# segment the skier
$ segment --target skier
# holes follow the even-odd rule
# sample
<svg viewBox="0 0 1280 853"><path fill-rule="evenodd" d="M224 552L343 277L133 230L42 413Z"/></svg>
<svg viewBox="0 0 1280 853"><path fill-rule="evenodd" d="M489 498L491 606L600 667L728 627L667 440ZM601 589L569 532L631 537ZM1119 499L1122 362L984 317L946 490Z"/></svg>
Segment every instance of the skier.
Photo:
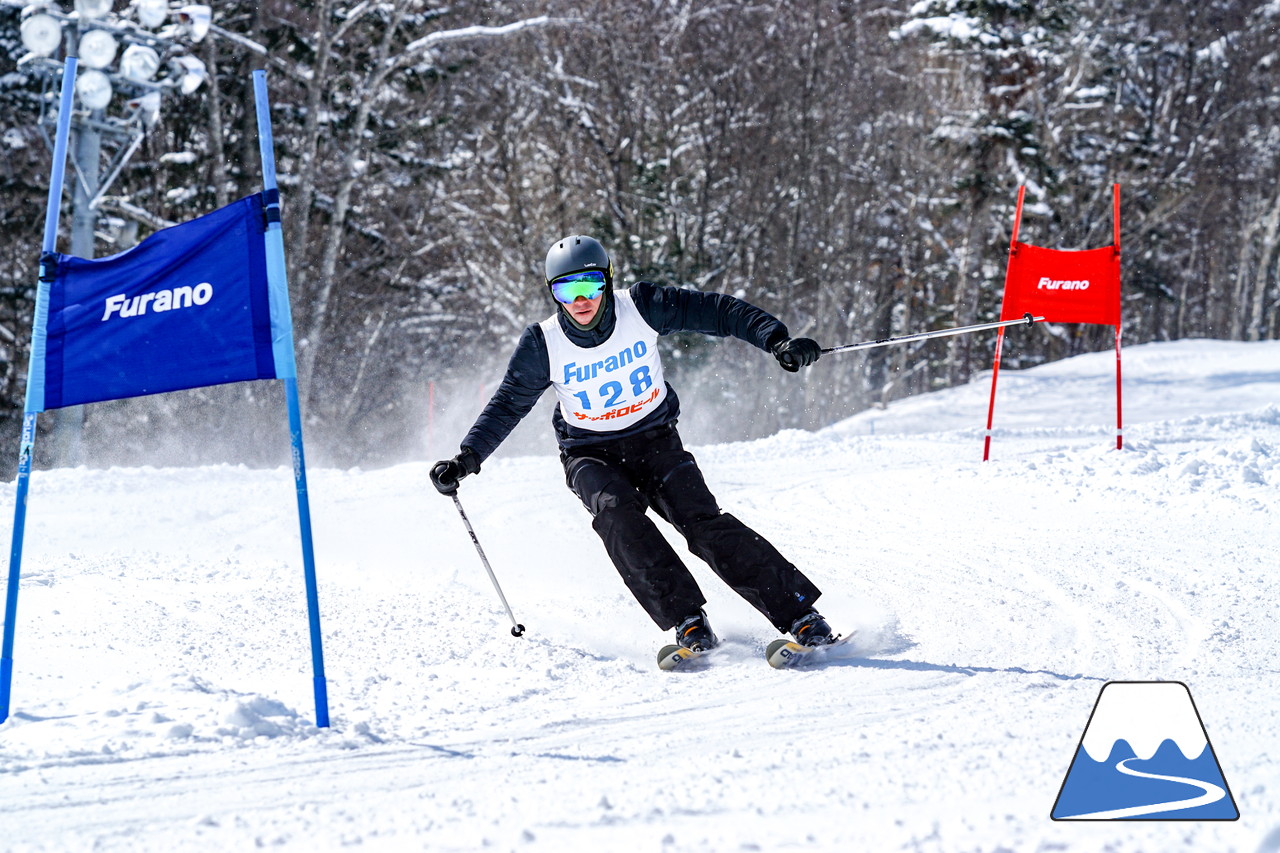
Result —
<svg viewBox="0 0 1280 853"><path fill-rule="evenodd" d="M548 386L554 387L560 402L552 417L568 486L583 502L613 564L636 599L662 631L676 628L676 644L693 652L707 651L719 644L704 611L705 599L693 576L645 512L649 507L680 531L692 552L781 631L807 647L834 642L832 630L813 605L821 591L765 539L719 507L676 430L680 401L665 380L656 342L660 335L683 331L736 337L772 353L790 373L819 359L819 345L809 338L790 338L786 326L767 312L734 297L639 282L624 290L614 290L612 263L604 246L589 236L573 235L552 244L545 261L545 281L558 306L554 315L523 330L502 382L462 442L458 456L434 464L430 479L441 494L454 495L463 476L474 474L531 409Z"/></svg>

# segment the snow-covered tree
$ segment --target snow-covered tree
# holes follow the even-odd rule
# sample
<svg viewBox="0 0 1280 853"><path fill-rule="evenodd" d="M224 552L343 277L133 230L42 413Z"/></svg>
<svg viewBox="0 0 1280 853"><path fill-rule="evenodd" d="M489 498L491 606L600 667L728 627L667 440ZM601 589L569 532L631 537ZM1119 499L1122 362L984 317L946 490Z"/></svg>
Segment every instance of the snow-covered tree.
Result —
<svg viewBox="0 0 1280 853"><path fill-rule="evenodd" d="M540 269L547 245L571 231L593 233L611 248L620 277L737 293L780 315L794 331L831 345L992 319L998 307L1017 186L1028 186L1022 238L1041 245L1081 249L1110 241L1110 184L1122 184L1126 341L1198 335L1264 339L1280 334L1280 214L1274 77L1280 12L1273 0L1060 0L958 0L723 3L719 0L469 0L438 6L421 0L229 0L214 7L214 29L198 50L211 73L207 86L167 107L103 204L113 231L136 228L138 238L260 188L249 71L268 69L310 444L317 461L347 464L422 454L429 390L458 413L437 428L437 451L448 451L491 389L522 326L551 312ZM960 381L990 364L992 335L975 335L826 358L800 376L781 380L769 358L692 335L666 340L670 376L695 399L684 421L695 440L750 437L785 427L821 425L870 405ZM19 7L0 3L0 139L4 252L0 256L0 432L16 433L49 152L34 124L38 91L17 63ZM187 461L215 454L213 441L174 440L170 457L155 458L151 434L211 435L238 419L278 425L279 400L258 383L94 406L87 431L93 459ZM1106 327L1049 328L1005 345L1008 364L1031 364L1110 345ZM238 449L245 462L277 459L266 446Z"/></svg>
<svg viewBox="0 0 1280 853"><path fill-rule="evenodd" d="M947 209L954 219L941 225L948 237L949 255L931 267L955 282L951 317L956 325L969 325L998 308L1000 282L997 246L1011 225L1009 203L1018 184L1031 185L1033 201L1044 194L1053 176L1043 158L1043 125L1035 107L1061 67L1074 6L1070 1L1045 3L1034 0L922 0L911 7L908 18L897 30L901 38L928 42L933 60L923 74L922 88L929 98L925 103L931 137L954 157ZM973 352L974 338L956 337L949 346L949 382L964 380L988 355Z"/></svg>

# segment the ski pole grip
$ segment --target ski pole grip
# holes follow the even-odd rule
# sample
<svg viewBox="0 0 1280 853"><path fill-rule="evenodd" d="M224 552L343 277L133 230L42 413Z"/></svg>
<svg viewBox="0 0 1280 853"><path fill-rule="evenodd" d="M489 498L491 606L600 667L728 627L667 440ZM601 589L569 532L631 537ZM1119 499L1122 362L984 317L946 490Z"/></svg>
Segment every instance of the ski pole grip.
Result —
<svg viewBox="0 0 1280 853"><path fill-rule="evenodd" d="M443 475L448 469L448 462L442 461L435 464L431 470L431 480L433 484L440 493L447 496L456 496L458 488L458 480L454 480L450 483L442 479Z"/></svg>

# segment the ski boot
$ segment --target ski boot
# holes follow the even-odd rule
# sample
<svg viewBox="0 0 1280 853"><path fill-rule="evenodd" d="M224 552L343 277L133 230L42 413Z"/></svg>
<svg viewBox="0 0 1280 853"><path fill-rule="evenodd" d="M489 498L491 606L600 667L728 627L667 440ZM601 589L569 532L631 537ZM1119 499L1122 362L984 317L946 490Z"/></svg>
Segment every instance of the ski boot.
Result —
<svg viewBox="0 0 1280 853"><path fill-rule="evenodd" d="M708 623L705 613L701 610L681 621L676 630L677 643L664 646L658 653L658 664L660 669L667 671L673 670L679 667L693 668L692 663L718 646L718 640Z"/></svg>
<svg viewBox="0 0 1280 853"><path fill-rule="evenodd" d="M816 610L811 609L794 621L791 626L790 631L798 644L808 647L822 646L833 643L837 638L826 621Z"/></svg>
<svg viewBox="0 0 1280 853"><path fill-rule="evenodd" d="M676 639L679 646L694 652L702 652L709 651L719 644L718 639L710 627L705 612L700 609L697 613L685 618L676 629Z"/></svg>
<svg viewBox="0 0 1280 853"><path fill-rule="evenodd" d="M790 631L795 641L780 639L771 642L766 649L766 660L772 667L782 669L804 666L811 662L822 660L831 648L842 641L841 637L834 634L826 621L816 610L811 609L792 622Z"/></svg>

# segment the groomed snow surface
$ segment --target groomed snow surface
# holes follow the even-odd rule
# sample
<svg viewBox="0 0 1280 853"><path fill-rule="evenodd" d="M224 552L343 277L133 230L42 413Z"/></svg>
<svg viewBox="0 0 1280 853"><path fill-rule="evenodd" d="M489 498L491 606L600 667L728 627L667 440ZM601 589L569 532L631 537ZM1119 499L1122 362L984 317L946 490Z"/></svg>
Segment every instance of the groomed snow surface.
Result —
<svg viewBox="0 0 1280 853"><path fill-rule="evenodd" d="M527 636L516 639L451 502L429 488L427 461L377 471L310 471L332 728L316 729L297 518L290 471L243 468L64 470L34 474L18 609L12 715L0 728L0 849L169 851L266 848L467 851L1280 851L1280 407L1280 344L1185 341L1125 349L1125 449L1114 450L1114 354L1101 352L1001 377L991 462L980 462L989 381L903 401L816 433L792 431L749 443L694 448L720 503L765 535L826 590L819 605L838 630L859 632L855 655L810 671L772 671L761 657L775 630L693 560L725 649L704 672L660 673L654 654L667 641L625 592L553 457L494 458L459 493ZM1049 815L1101 687L1109 680L1179 680L1188 686L1240 812L1238 822L1052 822ZM13 488L5 490L0 512L12 516Z"/></svg>

